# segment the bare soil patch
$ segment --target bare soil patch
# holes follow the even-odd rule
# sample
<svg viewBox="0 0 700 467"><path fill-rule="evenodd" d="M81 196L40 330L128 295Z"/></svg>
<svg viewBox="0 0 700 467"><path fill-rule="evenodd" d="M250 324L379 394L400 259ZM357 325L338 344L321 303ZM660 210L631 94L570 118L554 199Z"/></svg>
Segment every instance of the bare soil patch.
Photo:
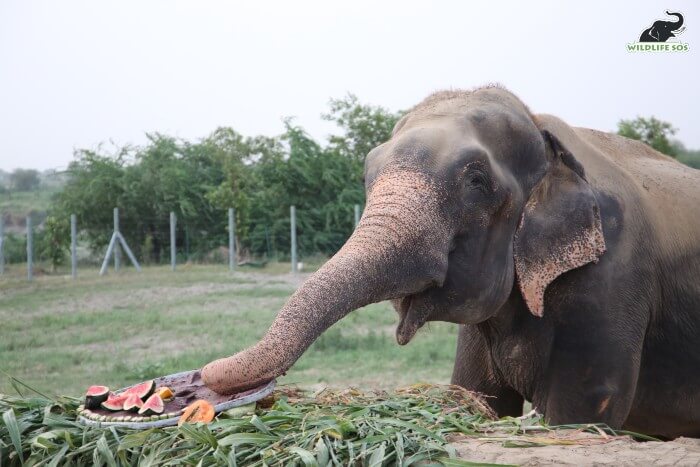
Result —
<svg viewBox="0 0 700 467"><path fill-rule="evenodd" d="M522 437L523 444L527 442L563 442L568 444L556 444L533 447L505 447L500 440L483 438L477 439L460 436L453 439L452 444L461 458L474 462L505 464L524 466L559 466L564 465L595 466L700 466L700 439L682 438L666 442L637 442L628 437L610 437L601 439L601 436L575 431L559 431L545 438L534 436Z"/></svg>

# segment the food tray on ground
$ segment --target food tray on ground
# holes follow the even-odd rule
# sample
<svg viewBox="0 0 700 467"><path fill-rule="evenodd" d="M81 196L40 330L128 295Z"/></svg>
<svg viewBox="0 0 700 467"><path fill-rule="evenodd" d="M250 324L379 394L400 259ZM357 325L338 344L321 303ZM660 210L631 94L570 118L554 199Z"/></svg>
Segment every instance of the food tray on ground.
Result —
<svg viewBox="0 0 700 467"><path fill-rule="evenodd" d="M78 415L78 421L86 426L117 427L143 429L172 426L177 424L184 409L197 400L206 400L212 405L217 414L232 408L248 404L264 398L272 392L275 386L275 380L255 388L230 395L221 395L207 388L201 380L199 369L173 374L154 379L156 387L170 387L174 393L174 398L164 402L164 410L162 415L141 416L136 413L122 410L118 411L110 411L101 407L97 409L81 409ZM137 385L133 385L113 392L119 394Z"/></svg>

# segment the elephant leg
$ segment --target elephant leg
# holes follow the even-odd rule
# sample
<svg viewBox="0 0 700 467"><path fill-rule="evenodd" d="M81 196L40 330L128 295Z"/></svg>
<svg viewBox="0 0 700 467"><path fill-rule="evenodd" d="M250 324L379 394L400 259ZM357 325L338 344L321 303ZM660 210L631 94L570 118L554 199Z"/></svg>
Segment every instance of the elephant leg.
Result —
<svg viewBox="0 0 700 467"><path fill-rule="evenodd" d="M461 325L459 332L456 357L452 378L452 383L483 394L489 397L485 400L499 417L510 416L522 416L524 397L504 383L503 383L493 370L491 356L484 338L475 325Z"/></svg>
<svg viewBox="0 0 700 467"><path fill-rule="evenodd" d="M534 397L535 408L543 412L548 423L556 425L574 423L605 423L615 429L621 428L628 416L634 400L639 372L643 340L642 335L637 336L633 326L610 325L590 326L590 322L595 320L594 315L579 308L578 315L589 319L588 328L576 320L558 328L545 377L543 397ZM589 332L581 331L589 328Z"/></svg>

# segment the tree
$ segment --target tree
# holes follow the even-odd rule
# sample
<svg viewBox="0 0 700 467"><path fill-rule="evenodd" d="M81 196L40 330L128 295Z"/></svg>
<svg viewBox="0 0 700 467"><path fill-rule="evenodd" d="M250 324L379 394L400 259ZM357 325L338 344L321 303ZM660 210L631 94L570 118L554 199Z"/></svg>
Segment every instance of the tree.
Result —
<svg viewBox="0 0 700 467"><path fill-rule="evenodd" d="M681 141L675 140L672 143L678 154L676 158L680 162L693 168L700 169L700 150L691 150L686 148L684 144Z"/></svg>
<svg viewBox="0 0 700 467"><path fill-rule="evenodd" d="M658 119L653 116L649 118L639 117L632 120L619 120L617 134L633 139L642 141L658 151L663 153L672 157L677 157L679 153L677 145L672 143L671 138L677 131L670 123Z"/></svg>
<svg viewBox="0 0 700 467"><path fill-rule="evenodd" d="M31 191L38 187L40 183L39 172L33 169L15 169L10 176L11 185L14 191Z"/></svg>
<svg viewBox="0 0 700 467"><path fill-rule="evenodd" d="M175 211L177 218L177 245L187 245L195 258L204 256L226 243L227 208L236 209L236 236L240 252L258 256L278 256L275 252L289 253L289 205L297 206L298 246L301 255L318 253L330 255L336 252L352 232L354 219L353 204L364 203L363 170L364 158L371 149L388 139L400 115L381 108L360 103L354 95L331 101L329 114L323 117L338 124L340 133L331 137L326 145L316 141L290 119L285 120L285 131L282 135L246 137L231 128L220 128L195 143L160 134L150 134L146 145L139 147L125 146L110 154L100 147L93 151L79 150L67 173L68 181L53 203L52 216L63 219L74 213L78 217L81 231L94 249L103 249L110 238L113 207L120 207L120 229L137 255L157 261L161 260L169 242L168 212Z"/></svg>
<svg viewBox="0 0 700 467"><path fill-rule="evenodd" d="M402 115L402 112L393 113L382 107L361 104L356 96L349 93L344 99L330 99L330 112L321 116L326 120L334 122L342 130L344 134L331 136L329 140L331 148L346 156L362 163L366 155L376 146L388 140L395 125Z"/></svg>
<svg viewBox="0 0 700 467"><path fill-rule="evenodd" d="M57 268L65 262L66 254L69 248L70 240L70 228L67 220L50 216L45 219L44 228L41 237L41 254L44 258L48 258L52 266L52 272L56 272Z"/></svg>

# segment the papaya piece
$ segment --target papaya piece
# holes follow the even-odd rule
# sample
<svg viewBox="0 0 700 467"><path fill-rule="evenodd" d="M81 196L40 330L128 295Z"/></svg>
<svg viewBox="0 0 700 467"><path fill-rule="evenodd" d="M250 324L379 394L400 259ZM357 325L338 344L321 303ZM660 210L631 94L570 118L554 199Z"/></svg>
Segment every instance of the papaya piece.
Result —
<svg viewBox="0 0 700 467"><path fill-rule="evenodd" d="M183 409L183 413L178 422L178 427L186 423L199 423L197 422L207 423L211 422L215 416L215 411L213 406L206 400L198 400Z"/></svg>

